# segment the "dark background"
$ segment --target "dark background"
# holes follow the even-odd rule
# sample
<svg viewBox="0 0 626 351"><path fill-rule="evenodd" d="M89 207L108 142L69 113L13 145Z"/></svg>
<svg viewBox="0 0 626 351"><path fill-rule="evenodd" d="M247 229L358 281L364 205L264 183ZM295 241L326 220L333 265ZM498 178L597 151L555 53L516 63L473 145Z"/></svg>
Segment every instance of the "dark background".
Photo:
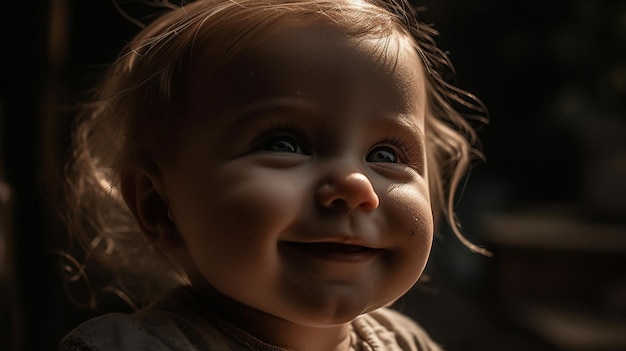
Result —
<svg viewBox="0 0 626 351"><path fill-rule="evenodd" d="M421 16L425 22L434 22L441 35L437 42L448 52L457 70L458 85L480 97L490 110L490 124L480 130L487 161L473 168L457 210L465 233L471 240L494 251L493 259L470 253L445 229L436 242L425 280L396 305L416 319L448 350L626 350L626 185L626 2L619 0L532 0L521 2L486 0L430 0L417 3L428 8ZM80 322L96 313L74 307L64 293L55 249L62 243L63 230L55 213L59 197L60 166L65 156L69 121L61 106L75 100L75 92L90 85L93 67L110 63L121 47L138 29L119 15L109 1L51 0L47 1L11 1L3 7L0 20L3 26L0 110L0 181L0 350L52 350L61 337Z"/></svg>

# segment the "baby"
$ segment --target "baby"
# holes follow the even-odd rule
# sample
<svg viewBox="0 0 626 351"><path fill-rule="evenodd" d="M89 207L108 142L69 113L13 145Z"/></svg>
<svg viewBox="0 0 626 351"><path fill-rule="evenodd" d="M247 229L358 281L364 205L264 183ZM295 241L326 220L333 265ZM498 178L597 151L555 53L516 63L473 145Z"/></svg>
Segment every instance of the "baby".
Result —
<svg viewBox="0 0 626 351"><path fill-rule="evenodd" d="M456 107L481 109L472 96L447 83L441 76L450 64L432 40L433 30L417 21L409 4L399 0L287 0L199 0L162 15L139 33L111 67L93 102L85 105L75 136L75 153L69 173L68 221L79 242L108 269L139 289L167 292L132 314L111 313L87 321L68 334L61 343L62 350L441 350L416 323L388 307L417 282L428 260L436 222L440 212L449 219L457 235L474 251L485 252L462 238L453 221L452 198L470 162L477 137Z"/></svg>

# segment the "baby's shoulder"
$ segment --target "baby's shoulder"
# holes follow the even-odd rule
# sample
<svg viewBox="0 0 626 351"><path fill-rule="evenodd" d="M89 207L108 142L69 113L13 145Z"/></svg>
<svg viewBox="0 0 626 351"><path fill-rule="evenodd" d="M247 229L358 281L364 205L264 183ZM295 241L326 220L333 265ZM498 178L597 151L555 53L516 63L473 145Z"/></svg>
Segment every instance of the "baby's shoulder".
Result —
<svg viewBox="0 0 626 351"><path fill-rule="evenodd" d="M106 314L86 321L67 334L60 344L60 350L65 351L108 350L158 350L223 349L228 349L225 345L229 344L227 338L213 325L207 321L168 311L158 310L152 310L133 314L124 314L116 313Z"/></svg>
<svg viewBox="0 0 626 351"><path fill-rule="evenodd" d="M427 332L413 320L405 315L391 308L381 308L359 317L352 322L353 334L356 339L366 342L371 346L378 346L373 349L385 349L419 351L442 351L441 347L431 339ZM355 347L356 351L362 348Z"/></svg>
<svg viewBox="0 0 626 351"><path fill-rule="evenodd" d="M88 320L67 334L60 344L60 351L131 350L149 350L153 351L176 350L280 350L261 342L225 320L210 310L199 296L186 287L179 287L165 294L161 299L141 310L132 314L110 313Z"/></svg>
<svg viewBox="0 0 626 351"><path fill-rule="evenodd" d="M155 306L132 314L114 313L105 314L89 320L79 325L64 337L60 344L60 351L91 350L155 350L226 349L227 340L221 332L208 320L203 318L192 312L178 306L171 308L158 308L162 306Z"/></svg>
<svg viewBox="0 0 626 351"><path fill-rule="evenodd" d="M60 350L66 351L91 350L120 350L141 349L145 342L149 341L141 322L131 315L119 313L110 313L93 318L82 323L67 334L60 343Z"/></svg>

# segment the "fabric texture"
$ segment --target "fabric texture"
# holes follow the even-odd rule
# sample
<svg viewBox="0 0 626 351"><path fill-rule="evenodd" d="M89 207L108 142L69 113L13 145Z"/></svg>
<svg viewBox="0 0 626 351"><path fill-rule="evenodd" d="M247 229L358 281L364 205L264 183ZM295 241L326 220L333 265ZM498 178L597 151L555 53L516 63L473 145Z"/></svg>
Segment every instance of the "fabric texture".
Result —
<svg viewBox="0 0 626 351"><path fill-rule="evenodd" d="M60 343L60 351L112 350L149 350L154 351L177 350L230 351L288 351L264 343L208 310L198 297L187 288L179 288L172 291L152 306L132 314L110 313L88 320L71 331ZM430 339L423 329L407 317L392 309L382 308L358 317L351 323L351 351L441 351L440 347Z"/></svg>

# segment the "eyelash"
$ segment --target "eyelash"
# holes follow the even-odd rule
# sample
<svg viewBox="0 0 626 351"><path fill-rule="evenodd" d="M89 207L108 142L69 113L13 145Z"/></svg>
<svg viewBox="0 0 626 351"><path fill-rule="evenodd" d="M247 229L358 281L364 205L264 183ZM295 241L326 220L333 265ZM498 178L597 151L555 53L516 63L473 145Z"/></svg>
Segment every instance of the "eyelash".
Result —
<svg viewBox="0 0 626 351"><path fill-rule="evenodd" d="M301 146L306 155L311 153L310 145L305 142L306 139L302 136L301 128L296 124L287 122L288 123L282 123L268 127L265 132L261 133L261 137L255 142L255 148L262 147L264 143L271 138L283 135L293 137ZM412 159L411 155L414 155L418 153L414 143L410 142L408 138L395 135L391 135L380 139L367 151L374 149L375 147L388 145L398 152L399 160L410 167L416 168L420 165Z"/></svg>
<svg viewBox="0 0 626 351"><path fill-rule="evenodd" d="M391 136L382 139L373 146L370 150L374 149L375 147L388 145L393 147L398 153L399 160L403 163L411 165L411 160L409 156L413 148L411 143L405 138L397 136Z"/></svg>
<svg viewBox="0 0 626 351"><path fill-rule="evenodd" d="M272 126L266 129L256 141L255 140L254 147L255 149L263 147L264 143L272 138L280 136L289 136L294 138L300 145L307 154L309 149L302 136L301 129L297 125L290 123L285 123Z"/></svg>

